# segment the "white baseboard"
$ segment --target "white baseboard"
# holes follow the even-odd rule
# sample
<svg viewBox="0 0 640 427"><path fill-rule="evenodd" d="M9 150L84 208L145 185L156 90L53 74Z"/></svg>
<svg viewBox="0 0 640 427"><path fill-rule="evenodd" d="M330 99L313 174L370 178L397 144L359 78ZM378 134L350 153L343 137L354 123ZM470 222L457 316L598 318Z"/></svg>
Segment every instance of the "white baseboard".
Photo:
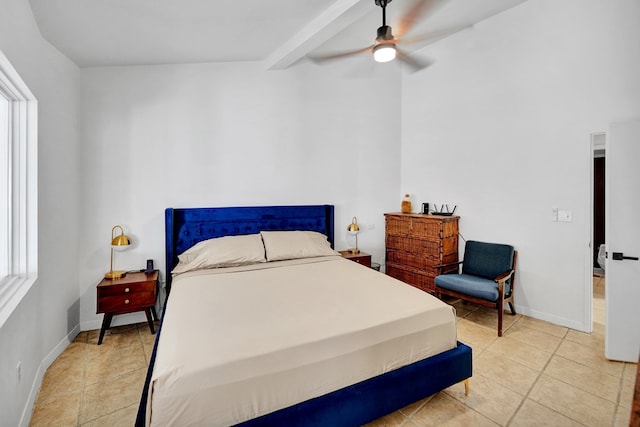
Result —
<svg viewBox="0 0 640 427"><path fill-rule="evenodd" d="M41 362L39 366L26 403L22 413L19 425L21 427L28 427L29 425L35 402L41 386L44 375L47 369L75 338L80 333L80 326L76 325L51 351Z"/></svg>
<svg viewBox="0 0 640 427"><path fill-rule="evenodd" d="M561 326L568 327L568 328L583 332L590 332L590 328L588 328L582 323L578 322L568 319L552 315L548 313L535 310L522 306L516 304L515 307L517 313L541 320Z"/></svg>

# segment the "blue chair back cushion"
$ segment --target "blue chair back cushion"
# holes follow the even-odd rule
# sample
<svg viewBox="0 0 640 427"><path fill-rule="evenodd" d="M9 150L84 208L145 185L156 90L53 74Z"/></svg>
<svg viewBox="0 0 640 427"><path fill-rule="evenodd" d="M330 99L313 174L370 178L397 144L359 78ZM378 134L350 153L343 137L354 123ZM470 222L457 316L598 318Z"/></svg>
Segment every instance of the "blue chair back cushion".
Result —
<svg viewBox="0 0 640 427"><path fill-rule="evenodd" d="M494 280L499 275L513 268L514 246L474 241L467 241L465 247L464 261L462 267L462 274L450 274L440 275L435 278L435 286L489 301L497 301L499 297L498 288ZM510 294L510 280L506 282L505 291L506 296Z"/></svg>
<svg viewBox="0 0 640 427"><path fill-rule="evenodd" d="M474 241L467 241L465 245L464 261L462 267L462 273L473 276L477 276L493 280L499 275L511 269L513 265L514 250L513 246L502 244L490 243Z"/></svg>

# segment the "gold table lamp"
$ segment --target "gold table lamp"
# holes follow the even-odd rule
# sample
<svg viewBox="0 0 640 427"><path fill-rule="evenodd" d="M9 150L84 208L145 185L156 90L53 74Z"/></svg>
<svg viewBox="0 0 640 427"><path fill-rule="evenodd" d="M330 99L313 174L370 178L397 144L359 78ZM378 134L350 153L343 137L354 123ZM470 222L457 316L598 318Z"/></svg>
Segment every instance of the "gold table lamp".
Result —
<svg viewBox="0 0 640 427"><path fill-rule="evenodd" d="M350 249L351 254L356 254L360 252L358 248L358 246L357 237L360 230L359 226L358 226L356 217L353 217L352 222L348 227L347 229L348 233L355 236L356 243L356 247L354 249Z"/></svg>
<svg viewBox="0 0 640 427"><path fill-rule="evenodd" d="M118 270L114 271L113 266L114 250L116 249L121 250L126 249L127 246L131 245L131 239L125 235L122 226L117 225L112 228L111 240L111 250L110 271L105 274L105 278L110 279L118 279L123 277L126 275L126 271ZM120 234L115 237L115 232L116 228L120 230Z"/></svg>

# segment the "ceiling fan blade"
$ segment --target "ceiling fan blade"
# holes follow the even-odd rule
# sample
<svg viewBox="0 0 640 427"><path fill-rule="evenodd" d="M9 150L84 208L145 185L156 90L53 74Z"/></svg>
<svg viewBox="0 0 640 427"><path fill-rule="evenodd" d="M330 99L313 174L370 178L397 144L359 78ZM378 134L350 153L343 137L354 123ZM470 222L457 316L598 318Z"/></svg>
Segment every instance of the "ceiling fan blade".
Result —
<svg viewBox="0 0 640 427"><path fill-rule="evenodd" d="M316 63L321 63L325 62L344 58L354 56L365 54L371 54L374 44L365 48L356 50L342 52L333 54L316 56L316 55L311 56L307 56L310 60Z"/></svg>
<svg viewBox="0 0 640 427"><path fill-rule="evenodd" d="M404 51L396 48L397 54L397 59L402 62L408 66L411 72L416 72L426 68L433 64L433 61L426 59L419 59L416 57L410 55Z"/></svg>
<svg viewBox="0 0 640 427"><path fill-rule="evenodd" d="M399 23L395 26L396 38L401 38L415 26L417 22L422 20L432 14L450 0L418 0L414 5L410 7L401 19Z"/></svg>
<svg viewBox="0 0 640 427"><path fill-rule="evenodd" d="M411 50L417 50L427 46L451 35L458 32L472 27L465 25L438 31L434 31L420 35L404 38L401 42L403 46L411 45L412 46Z"/></svg>

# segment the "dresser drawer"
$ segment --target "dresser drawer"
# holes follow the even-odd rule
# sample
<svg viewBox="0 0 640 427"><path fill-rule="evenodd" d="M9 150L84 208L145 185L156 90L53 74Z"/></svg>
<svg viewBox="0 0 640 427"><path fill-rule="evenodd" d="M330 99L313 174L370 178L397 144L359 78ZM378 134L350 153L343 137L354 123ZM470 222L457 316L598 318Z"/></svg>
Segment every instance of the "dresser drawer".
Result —
<svg viewBox="0 0 640 427"><path fill-rule="evenodd" d="M421 220L419 219L411 219L411 234L416 237L432 238L437 239L444 237L442 233L442 221L432 221L428 219Z"/></svg>
<svg viewBox="0 0 640 427"><path fill-rule="evenodd" d="M435 293L435 285L433 276L418 273L393 266L388 263L386 266L386 274L424 291L431 293Z"/></svg>
<svg viewBox="0 0 640 427"><path fill-rule="evenodd" d="M416 239L408 237L393 235L388 235L386 239L386 245L387 249L393 249L413 254L421 254L432 258L438 261L441 257L441 240L432 240Z"/></svg>
<svg viewBox="0 0 640 427"><path fill-rule="evenodd" d="M388 234L405 236L411 234L411 217L386 216L386 230Z"/></svg>
<svg viewBox="0 0 640 427"><path fill-rule="evenodd" d="M388 234L405 236L410 235L415 237L435 239L450 237L458 235L458 217L449 217L411 214L407 215L399 215L387 214L386 219L386 230Z"/></svg>
<svg viewBox="0 0 640 427"><path fill-rule="evenodd" d="M130 311L137 311L142 308L154 306L155 304L156 296L155 292L137 292L123 295L99 297L97 301L97 313L114 313Z"/></svg>
<svg viewBox="0 0 640 427"><path fill-rule="evenodd" d="M438 274L438 269L433 266L441 263L434 263L433 259L418 255L413 255L407 252L391 250L388 249L386 255L387 255L386 260L387 264L398 264L422 270L427 274L434 276Z"/></svg>

